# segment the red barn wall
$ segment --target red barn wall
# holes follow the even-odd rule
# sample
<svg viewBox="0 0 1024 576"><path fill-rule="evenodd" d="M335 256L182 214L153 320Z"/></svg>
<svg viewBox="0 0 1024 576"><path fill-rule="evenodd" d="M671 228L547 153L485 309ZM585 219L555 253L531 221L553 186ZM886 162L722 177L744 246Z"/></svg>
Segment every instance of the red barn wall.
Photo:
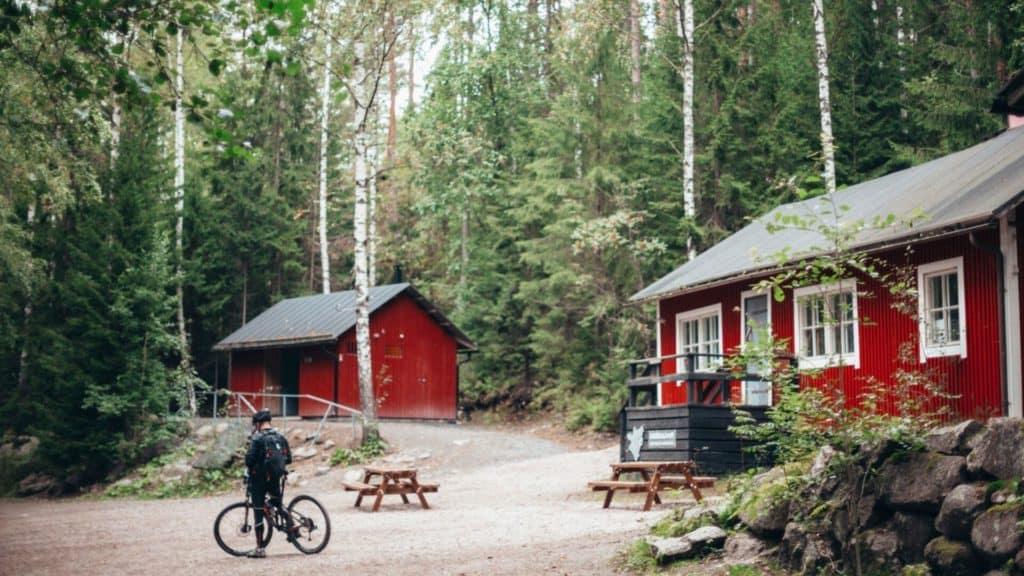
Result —
<svg viewBox="0 0 1024 576"><path fill-rule="evenodd" d="M378 404L378 415L384 418L455 419L457 402L457 346L455 340L408 295L402 294L373 313L370 324L374 389ZM349 330L339 339L338 352L341 359L339 366L339 403L359 408L359 399L354 330Z"/></svg>
<svg viewBox="0 0 1024 576"><path fill-rule="evenodd" d="M320 346L302 347L299 362L299 394L305 394L328 400L333 400L335 395L334 382L336 347L332 344L327 344ZM326 404L307 398L299 398L299 416L323 416L327 408Z"/></svg>
<svg viewBox="0 0 1024 576"><path fill-rule="evenodd" d="M1002 405L997 270L995 256L970 245L968 235L916 244L911 252L899 249L882 254L884 260L895 266L912 266L916 284L916 266L959 256L964 258L967 358L954 357L932 358L922 365L918 358L918 331L916 319L893 309L894 299L879 282L866 278L858 278L858 299L860 368L847 367L827 370L821 378L841 384L846 398L850 403L862 394L870 378L891 384L894 371L899 368L900 346L911 342L911 363L903 367L931 370L955 397L946 401L955 414L965 417L977 416L981 417L1002 413ZM661 355L676 354L675 315L679 313L718 303L722 304L723 347L727 353L736 350L741 344L740 294L757 282L748 280L661 300L659 304ZM791 291L787 291L783 302L771 301L772 331L777 338L787 339L792 353L794 330L794 311ZM686 402L685 388L670 381L662 385L662 404L673 404ZM977 233L978 240L998 247L998 231L991 230ZM662 367L663 373L675 372L675 361L665 361Z"/></svg>
<svg viewBox="0 0 1024 576"><path fill-rule="evenodd" d="M230 387L232 391L240 393L262 393L265 381L264 354L262 350L240 351L232 352ZM256 409L261 409L263 405L263 398L251 396L245 398L252 403Z"/></svg>

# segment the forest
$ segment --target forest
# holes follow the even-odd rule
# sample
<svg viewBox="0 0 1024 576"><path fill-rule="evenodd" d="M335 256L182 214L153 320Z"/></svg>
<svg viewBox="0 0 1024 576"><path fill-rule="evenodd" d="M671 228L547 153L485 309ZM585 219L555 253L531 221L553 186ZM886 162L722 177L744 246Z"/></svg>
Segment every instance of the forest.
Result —
<svg viewBox="0 0 1024 576"><path fill-rule="evenodd" d="M1024 0L131 0L0 0L0 416L6 434L31 433L41 439L38 467L63 473L73 485L97 481L142 458L177 431L182 416L202 407L203 391L226 385L226 358L210 349L219 340L282 298L353 287L357 236L368 238L370 282L389 283L397 268L477 343L480 352L462 369L461 404L465 410L555 411L572 427L610 428L624 396L624 360L654 353L654 310L626 303L631 294L777 204L825 192L813 4L823 5L837 186L850 185L969 146L1001 132L1006 120L989 112L993 95L1024 62ZM358 219L360 183L368 195L368 222Z"/></svg>

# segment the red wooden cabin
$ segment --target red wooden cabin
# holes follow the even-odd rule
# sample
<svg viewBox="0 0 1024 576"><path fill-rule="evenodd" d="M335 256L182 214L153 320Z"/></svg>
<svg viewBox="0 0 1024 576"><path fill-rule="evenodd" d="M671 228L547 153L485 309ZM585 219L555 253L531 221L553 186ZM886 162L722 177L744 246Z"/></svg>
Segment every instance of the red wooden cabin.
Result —
<svg viewBox="0 0 1024 576"><path fill-rule="evenodd" d="M290 299L279 302L218 343L213 349L230 353L229 387L234 392L249 393L256 406L300 416L323 416L326 405L309 398L291 399L286 406L280 397L257 394L309 395L359 409L355 337L355 291L345 291ZM455 420L458 397L458 354L475 350L474 344L433 305L408 283L375 286L370 292L370 321L372 370L379 417L384 418Z"/></svg>
<svg viewBox="0 0 1024 576"><path fill-rule="evenodd" d="M697 354L694 369L714 368L713 355L732 354L759 336L752 326L767 326L775 337L788 340L789 350L801 367L826 369L822 377L842 384L848 402L860 396L870 378L891 383L903 343L914 346L913 356L919 367L934 373L955 398L947 400L957 416L1022 415L1021 337L1022 309L1018 256L1024 249L1017 225L1024 215L1024 129L1012 129L974 147L838 191L833 202L825 197L784 205L763 216L633 296L633 302L657 302L657 346L661 375L686 370L677 354ZM825 252L829 242L816 230L785 228L768 231L781 215L796 215L805 220L828 221L832 212L840 212L840 225L867 224L853 239L852 249L865 251L909 272L919 296L917 310L910 315L894 310L894 297L876 280L854 273L839 284L786 290L782 301L753 290L758 282L784 268L774 256L785 250L805 256ZM688 404L687 386L681 381L662 381L656 389L657 405ZM760 394L756 385L731 385L732 401L750 404L770 404L770 395ZM871 227L871 223L890 214L900 218L921 215L911 226ZM829 305L844 312L837 326L822 319Z"/></svg>

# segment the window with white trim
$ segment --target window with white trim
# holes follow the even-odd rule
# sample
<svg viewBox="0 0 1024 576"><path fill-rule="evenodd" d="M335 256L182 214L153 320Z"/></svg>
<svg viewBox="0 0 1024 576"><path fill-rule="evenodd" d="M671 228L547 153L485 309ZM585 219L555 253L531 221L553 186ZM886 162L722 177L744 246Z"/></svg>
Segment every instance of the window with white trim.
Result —
<svg viewBox="0 0 1024 576"><path fill-rule="evenodd" d="M794 291L794 311L796 322L795 343L801 367L817 368L840 364L859 366L859 340L857 322L857 297L855 280L845 280L840 283L799 288Z"/></svg>
<svg viewBox="0 0 1024 576"><path fill-rule="evenodd" d="M681 313L676 316L677 334L677 354L696 354L693 370L715 369L722 361L717 356L721 354L722 347L721 336L721 303L706 307Z"/></svg>
<svg viewBox="0 0 1024 576"><path fill-rule="evenodd" d="M918 271L918 295L920 324L921 362L932 357L959 355L966 358L966 339L963 258L959 257L919 266Z"/></svg>

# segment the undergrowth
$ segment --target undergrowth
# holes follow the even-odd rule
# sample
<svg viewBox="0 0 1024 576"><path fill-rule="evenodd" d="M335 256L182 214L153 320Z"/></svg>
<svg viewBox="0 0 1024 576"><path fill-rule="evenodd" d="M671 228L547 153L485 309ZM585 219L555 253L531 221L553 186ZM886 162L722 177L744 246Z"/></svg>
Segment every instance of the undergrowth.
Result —
<svg viewBox="0 0 1024 576"><path fill-rule="evenodd" d="M384 440L379 437L375 437L355 449L343 448L337 448L331 456L330 461L330 466L351 466L369 461L386 453L388 446Z"/></svg>
<svg viewBox="0 0 1024 576"><path fill-rule="evenodd" d="M136 477L113 484L104 491L103 498L126 498L155 499L196 497L223 492L237 485L244 476L244 467L236 466L225 469L207 470L191 470L176 479L164 479L161 474L164 467L178 461L191 457L195 451L194 446L188 445L155 458L137 470Z"/></svg>

